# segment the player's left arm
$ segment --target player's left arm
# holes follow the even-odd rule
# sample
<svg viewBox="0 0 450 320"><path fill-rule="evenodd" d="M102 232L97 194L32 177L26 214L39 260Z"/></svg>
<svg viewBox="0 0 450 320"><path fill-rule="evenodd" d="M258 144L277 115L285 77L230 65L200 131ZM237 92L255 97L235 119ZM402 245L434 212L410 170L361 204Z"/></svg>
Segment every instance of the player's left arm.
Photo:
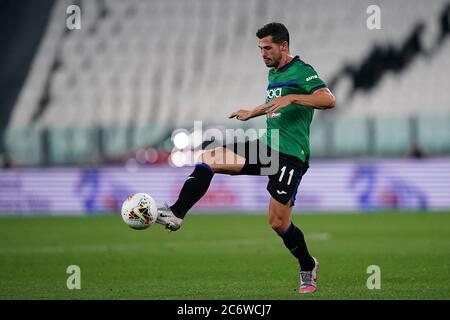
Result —
<svg viewBox="0 0 450 320"><path fill-rule="evenodd" d="M329 109L334 108L336 99L332 93L329 89L325 87L326 88L320 88L316 90L311 94L291 94L284 96L279 97L274 99L267 104L271 108L266 112L275 112L278 110L291 104L297 104L318 109Z"/></svg>

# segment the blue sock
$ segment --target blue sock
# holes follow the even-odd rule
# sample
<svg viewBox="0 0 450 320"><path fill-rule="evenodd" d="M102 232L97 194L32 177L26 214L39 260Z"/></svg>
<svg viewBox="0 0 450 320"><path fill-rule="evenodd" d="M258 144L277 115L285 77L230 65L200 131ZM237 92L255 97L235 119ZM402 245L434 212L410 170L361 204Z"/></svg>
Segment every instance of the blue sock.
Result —
<svg viewBox="0 0 450 320"><path fill-rule="evenodd" d="M312 271L315 265L314 259L310 255L308 251L306 243L302 231L291 222L288 228L282 232L277 234L283 239L284 244L299 262L301 270L304 271Z"/></svg>
<svg viewBox="0 0 450 320"><path fill-rule="evenodd" d="M196 165L196 166L192 174L186 179L182 188L179 195L178 199L175 204L171 206L172 212L179 218L183 219L187 212L201 199L208 189L214 173L210 166L205 163L200 163Z"/></svg>

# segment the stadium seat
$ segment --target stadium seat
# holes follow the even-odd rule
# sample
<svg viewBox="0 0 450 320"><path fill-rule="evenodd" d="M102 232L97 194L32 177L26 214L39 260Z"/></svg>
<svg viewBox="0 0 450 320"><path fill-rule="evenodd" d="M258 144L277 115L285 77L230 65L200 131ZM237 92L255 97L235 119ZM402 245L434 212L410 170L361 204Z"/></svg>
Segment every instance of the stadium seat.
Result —
<svg viewBox="0 0 450 320"><path fill-rule="evenodd" d="M147 126L164 128L192 126L194 121L201 119L206 123L229 124L227 116L236 109L258 105L264 100L267 74L257 49L256 29L270 21L283 21L289 29L291 36L291 51L315 67L321 77L327 82L338 79L333 87L338 103L332 116L336 119L334 139L336 155L350 153L363 154L368 148L368 136L353 136L351 127L367 132L366 119L381 117L376 123L376 152L402 156L408 143L406 123L411 116L420 118L424 114L449 112L447 91L450 86L449 38L434 48L439 29L439 15L446 1L407 0L384 2L380 5L382 11L381 30L366 29L367 9L371 1L347 0L332 2L322 0L238 1L202 0L188 1L174 0L82 2L83 16L81 30L66 31L61 27L60 20L69 4L69 0L61 0L56 2L45 36L32 64L29 76L17 101L7 130L14 130L33 125L41 129L75 126L117 128L117 133L107 133L109 150L114 153L125 152L132 146L122 137L124 126ZM352 92L352 80L343 73L344 66L361 67L373 51L375 46L400 48L411 35L417 23L424 23L423 46L430 52L417 54L400 72L386 71L370 90ZM313 146L319 155L330 152L323 140L324 129L316 129L312 134ZM137 145L159 143L152 135L139 136ZM450 142L442 146L431 142L430 150L450 150ZM316 111L315 125L319 127L326 118ZM346 128L348 116L357 121ZM47 89L49 100L41 105ZM389 140L390 129L396 138ZM428 144L427 133L421 133ZM158 128L154 137L161 137ZM402 12L402 19L398 19L398 12Z"/></svg>

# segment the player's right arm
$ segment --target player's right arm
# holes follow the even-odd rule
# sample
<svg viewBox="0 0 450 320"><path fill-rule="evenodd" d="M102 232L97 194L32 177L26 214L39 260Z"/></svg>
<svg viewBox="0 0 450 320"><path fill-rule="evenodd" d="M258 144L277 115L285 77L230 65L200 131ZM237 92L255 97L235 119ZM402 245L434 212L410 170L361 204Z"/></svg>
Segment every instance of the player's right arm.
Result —
<svg viewBox="0 0 450 320"><path fill-rule="evenodd" d="M262 104L250 110L246 109L241 109L237 111L232 113L229 117L229 119L235 118L242 121L246 121L252 118L260 116L266 114L266 109L268 108L267 104Z"/></svg>

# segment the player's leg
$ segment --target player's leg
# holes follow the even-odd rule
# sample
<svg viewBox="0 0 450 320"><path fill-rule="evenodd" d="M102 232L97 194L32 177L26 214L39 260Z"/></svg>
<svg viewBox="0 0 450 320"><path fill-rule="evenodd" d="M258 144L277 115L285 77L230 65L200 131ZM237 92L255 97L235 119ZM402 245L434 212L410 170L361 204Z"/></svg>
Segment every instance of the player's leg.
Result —
<svg viewBox="0 0 450 320"><path fill-rule="evenodd" d="M269 177L269 181L267 189L271 195L269 210L269 222L273 230L282 238L283 242L287 248L298 261L300 266L300 286L299 293L314 292L317 288L316 282L318 267L318 263L316 259L310 255L304 237L303 233L291 220L291 216L292 208L295 203L297 190L303 175L307 171L307 166L296 159L286 155L280 155L279 164L279 170L276 174Z"/></svg>
<svg viewBox="0 0 450 320"><path fill-rule="evenodd" d="M205 151L201 157L201 161L209 166L215 173L235 175L233 174L239 174L243 168L247 159L237 154L231 150L225 147L219 147L212 150Z"/></svg>
<svg viewBox="0 0 450 320"><path fill-rule="evenodd" d="M186 214L192 207L196 203L200 200L207 191L214 174L216 173L225 174L236 174L241 171L245 163L245 158L241 157L225 147L219 147L212 150L205 151L200 158L201 162L197 164L192 174L188 176L180 192L179 197L175 204L171 208L175 215L183 219Z"/></svg>
<svg viewBox="0 0 450 320"><path fill-rule="evenodd" d="M286 205L279 202L272 197L269 206L269 223L274 231L281 237L285 245L298 261L302 271L311 271L315 265L313 257L309 253L304 237L303 233L291 220L291 214L292 208L290 200Z"/></svg>
<svg viewBox="0 0 450 320"><path fill-rule="evenodd" d="M298 291L300 293L310 293L316 291L317 287L317 276L319 264L316 258L312 257L309 253L303 233L291 220L292 205L290 199L287 204L283 204L271 197L269 208L269 223L274 231L281 237L286 247L298 261L300 266L300 285Z"/></svg>
<svg viewBox="0 0 450 320"><path fill-rule="evenodd" d="M169 229L174 231L179 229L186 214L203 196L207 191L211 181L215 173L228 174L238 174L244 166L245 162L245 158L236 154L232 151L224 147L219 147L212 150L208 150L201 155L200 162L195 167L193 172L186 179L176 202L171 206L166 206L159 209L158 222L164 225Z"/></svg>

